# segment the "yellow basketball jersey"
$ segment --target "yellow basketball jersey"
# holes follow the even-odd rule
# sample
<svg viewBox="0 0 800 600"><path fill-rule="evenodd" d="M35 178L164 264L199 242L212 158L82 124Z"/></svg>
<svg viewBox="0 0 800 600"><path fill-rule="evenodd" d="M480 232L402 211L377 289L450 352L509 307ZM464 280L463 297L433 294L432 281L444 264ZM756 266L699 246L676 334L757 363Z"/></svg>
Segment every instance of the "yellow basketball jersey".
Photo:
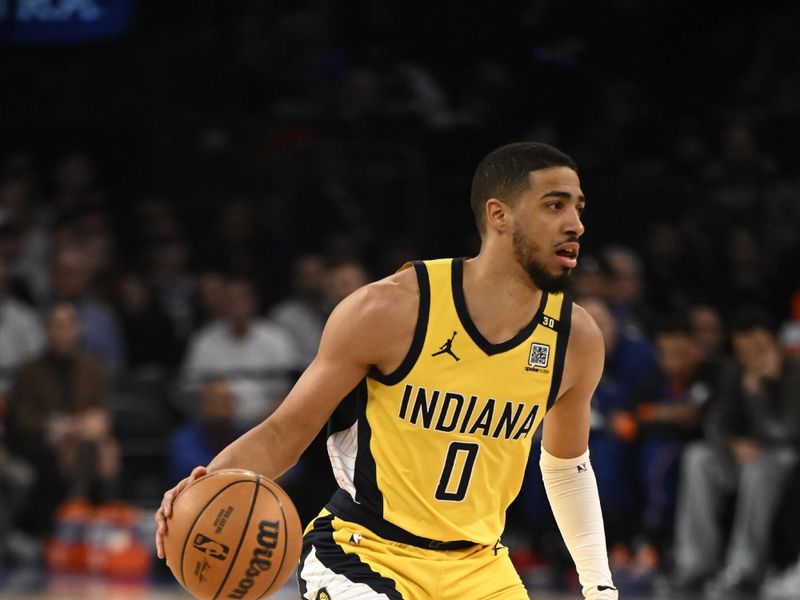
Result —
<svg viewBox="0 0 800 600"><path fill-rule="evenodd" d="M512 339L496 345L486 340L471 320L463 294L463 258L412 263L419 281L420 301L417 326L409 352L395 373L383 374L374 369L341 404L329 422L328 449L336 480L361 511L417 536L446 542L461 540L483 544L494 544L504 529L506 509L520 490L534 433L559 390L570 325L571 302L566 295L544 293L534 319Z"/></svg>

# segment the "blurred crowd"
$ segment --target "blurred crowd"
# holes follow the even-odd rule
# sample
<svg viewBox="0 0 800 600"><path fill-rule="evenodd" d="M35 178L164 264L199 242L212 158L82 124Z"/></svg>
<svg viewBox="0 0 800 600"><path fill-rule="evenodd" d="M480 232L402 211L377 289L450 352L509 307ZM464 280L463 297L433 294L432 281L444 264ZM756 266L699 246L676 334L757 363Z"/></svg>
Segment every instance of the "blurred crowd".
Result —
<svg viewBox="0 0 800 600"><path fill-rule="evenodd" d="M593 399L590 448L604 513L612 569L621 588L634 592L663 591L675 597L706 591L714 597L755 597L761 588L775 598L793 598L800 578L800 528L793 512L800 497L800 352L781 338L776 318L761 307L744 304L727 319L712 305L695 304L679 312L655 315L638 302L640 275L632 273L625 293L609 274L599 274L584 265L576 274L575 297L600 326L606 346L605 370ZM518 526L533 533L519 563L546 581L556 574L560 546L536 465L533 461L515 512ZM612 264L621 252L630 260L631 253L612 247L608 251ZM782 575L774 575L793 563Z"/></svg>
<svg viewBox="0 0 800 600"><path fill-rule="evenodd" d="M668 572L671 587L755 590L767 568L786 574L767 583L776 596L800 584L800 524L785 511L800 499L797 460L800 443L800 180L798 148L790 133L800 127L799 11L771 5L753 13L732 5L722 15L713 2L636 3L512 2L502 14L426 6L424 20L413 3L317 1L141 4L132 35L107 45L46 52L10 48L0 62L4 91L0 148L0 477L0 559L6 566L42 561L57 569L116 568L110 557L86 558L80 523L118 524L131 522L125 506L151 507L167 487L272 411L314 355L322 327L332 308L355 288L390 273L408 259L471 254L479 245L467 204L471 171L485 152L502 143L530 138L555 144L576 158L588 200L587 229L573 294L601 326L606 344L606 369L594 400L591 450L600 488L613 567L621 587L650 589ZM534 462L508 523L518 567L531 585L563 583L569 575ZM307 521L325 501L334 487L321 436L283 481Z"/></svg>

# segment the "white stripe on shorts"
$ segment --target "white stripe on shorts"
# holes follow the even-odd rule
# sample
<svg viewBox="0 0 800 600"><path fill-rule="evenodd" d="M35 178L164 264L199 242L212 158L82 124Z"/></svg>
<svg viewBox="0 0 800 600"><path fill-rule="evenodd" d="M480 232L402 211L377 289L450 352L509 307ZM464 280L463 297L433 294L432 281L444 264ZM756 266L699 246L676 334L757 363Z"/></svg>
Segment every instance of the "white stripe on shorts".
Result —
<svg viewBox="0 0 800 600"><path fill-rule="evenodd" d="M366 584L353 582L343 575L336 573L320 562L316 555L316 548L312 548L302 565L300 576L306 583L307 591L303 598L314 600L319 592L323 587L335 600L391 600L384 594L378 593Z"/></svg>

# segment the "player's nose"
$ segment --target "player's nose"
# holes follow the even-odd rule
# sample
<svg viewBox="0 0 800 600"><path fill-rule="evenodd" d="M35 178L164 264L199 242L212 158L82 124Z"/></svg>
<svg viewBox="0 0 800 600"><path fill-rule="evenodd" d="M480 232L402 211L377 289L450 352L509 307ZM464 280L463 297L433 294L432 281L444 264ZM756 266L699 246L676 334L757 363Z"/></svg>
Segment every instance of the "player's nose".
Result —
<svg viewBox="0 0 800 600"><path fill-rule="evenodd" d="M567 211L568 217L565 219L563 232L569 235L582 236L585 230L585 228L578 210Z"/></svg>

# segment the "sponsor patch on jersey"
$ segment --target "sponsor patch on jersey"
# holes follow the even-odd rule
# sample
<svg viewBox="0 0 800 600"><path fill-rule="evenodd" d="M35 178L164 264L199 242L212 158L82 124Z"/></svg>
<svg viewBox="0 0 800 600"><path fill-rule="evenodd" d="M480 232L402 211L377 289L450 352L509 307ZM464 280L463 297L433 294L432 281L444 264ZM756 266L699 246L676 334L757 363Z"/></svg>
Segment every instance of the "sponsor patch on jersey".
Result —
<svg viewBox="0 0 800 600"><path fill-rule="evenodd" d="M550 348L549 345L533 342L531 346L528 363L529 367L547 368L549 361Z"/></svg>

